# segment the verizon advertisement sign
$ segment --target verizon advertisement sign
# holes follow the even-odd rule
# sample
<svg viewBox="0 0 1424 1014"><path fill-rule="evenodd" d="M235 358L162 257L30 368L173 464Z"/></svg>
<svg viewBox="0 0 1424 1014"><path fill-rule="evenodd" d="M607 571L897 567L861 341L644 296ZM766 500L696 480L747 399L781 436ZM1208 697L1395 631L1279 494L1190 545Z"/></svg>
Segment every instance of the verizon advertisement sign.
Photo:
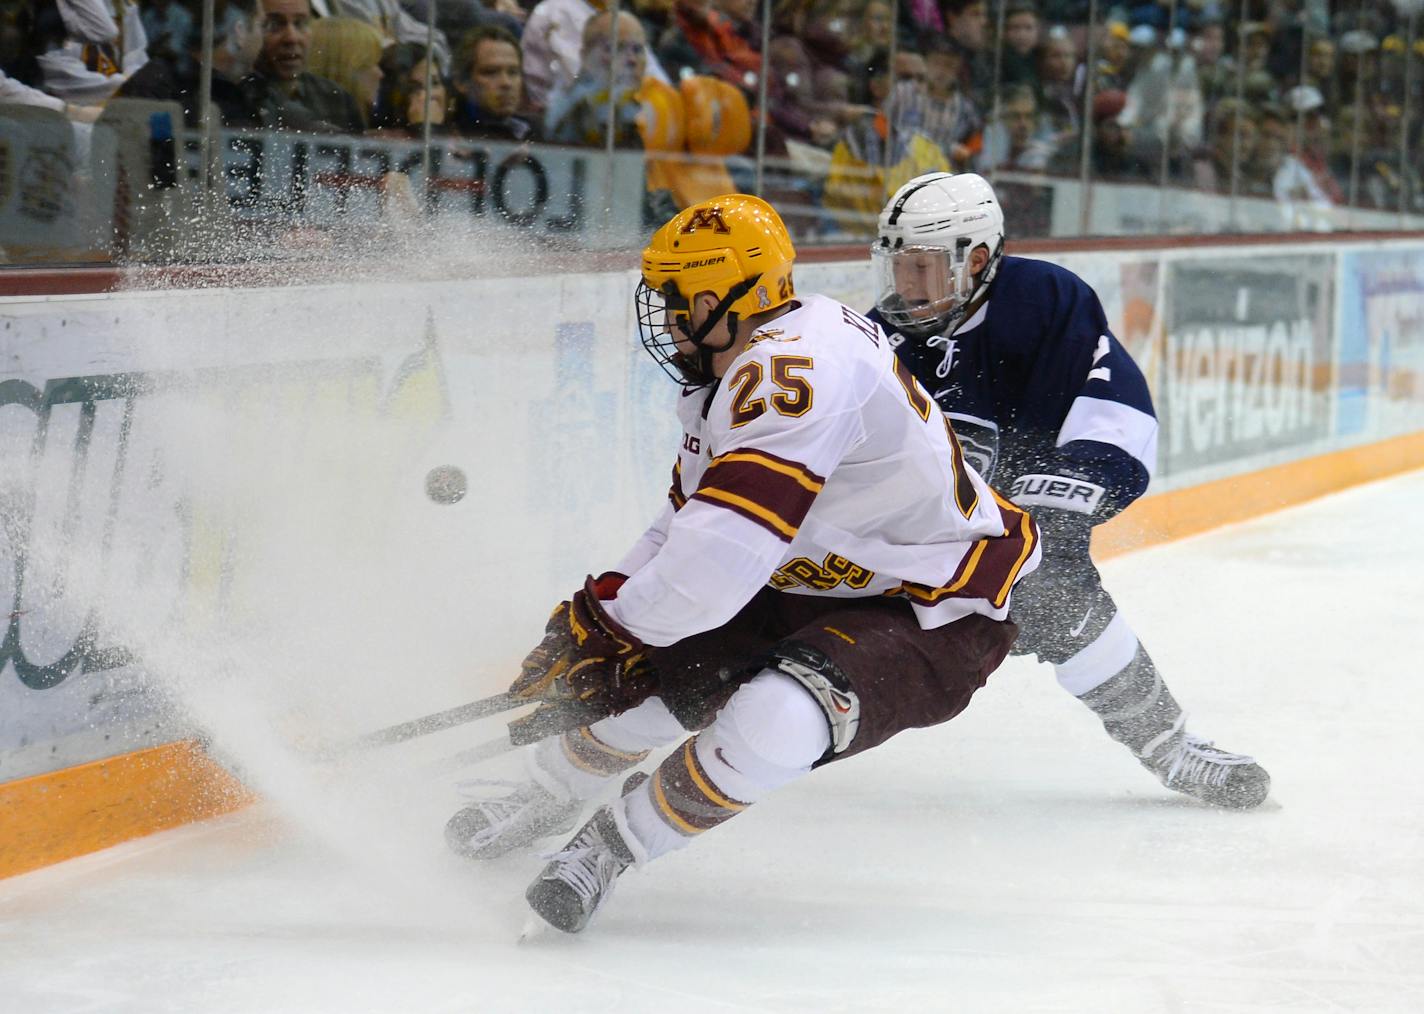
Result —
<svg viewBox="0 0 1424 1014"><path fill-rule="evenodd" d="M1180 261L1166 265L1166 354L1155 397L1164 432L1164 464L1173 474L1253 458L1276 450L1309 445L1330 434L1332 340L1331 327L1333 260L1329 256L1302 255L1251 259Z"/></svg>

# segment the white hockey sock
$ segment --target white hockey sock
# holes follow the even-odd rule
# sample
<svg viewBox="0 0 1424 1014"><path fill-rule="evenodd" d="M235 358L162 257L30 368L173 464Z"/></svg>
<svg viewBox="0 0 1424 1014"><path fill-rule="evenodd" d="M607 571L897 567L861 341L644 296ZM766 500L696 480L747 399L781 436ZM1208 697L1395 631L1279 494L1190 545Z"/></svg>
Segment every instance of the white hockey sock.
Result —
<svg viewBox="0 0 1424 1014"><path fill-rule="evenodd" d="M1139 642L1123 614L1119 610L1097 638L1071 658L1055 667L1055 675L1060 685L1076 697L1081 697L1100 686L1119 673L1131 663L1137 651Z"/></svg>
<svg viewBox="0 0 1424 1014"><path fill-rule="evenodd" d="M592 799L628 768L638 763L648 751L678 741L686 732L659 697L652 697L637 707L618 715L598 721L586 729L547 738L527 749L524 754L526 771L536 783L560 798Z"/></svg>
<svg viewBox="0 0 1424 1014"><path fill-rule="evenodd" d="M722 822L776 788L806 774L831 745L827 718L811 694L794 679L778 671L766 670L736 692L708 728L668 756L653 777L617 803L616 816L622 829L635 838L634 851L642 862L687 845L696 835Z"/></svg>

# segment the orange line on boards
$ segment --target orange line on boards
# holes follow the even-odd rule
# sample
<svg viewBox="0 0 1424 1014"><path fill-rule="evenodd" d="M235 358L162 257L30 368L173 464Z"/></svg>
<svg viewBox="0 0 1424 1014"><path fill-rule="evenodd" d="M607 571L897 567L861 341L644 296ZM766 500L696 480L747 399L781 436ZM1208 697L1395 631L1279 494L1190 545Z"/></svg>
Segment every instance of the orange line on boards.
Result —
<svg viewBox="0 0 1424 1014"><path fill-rule="evenodd" d="M1094 531L1093 556L1099 560L1257 517L1359 484L1424 467L1424 431L1278 465L1257 471L1147 497Z"/></svg>
<svg viewBox="0 0 1424 1014"><path fill-rule="evenodd" d="M110 847L134 838L238 809L252 800L252 794L190 740L166 744L0 784L0 879Z"/></svg>

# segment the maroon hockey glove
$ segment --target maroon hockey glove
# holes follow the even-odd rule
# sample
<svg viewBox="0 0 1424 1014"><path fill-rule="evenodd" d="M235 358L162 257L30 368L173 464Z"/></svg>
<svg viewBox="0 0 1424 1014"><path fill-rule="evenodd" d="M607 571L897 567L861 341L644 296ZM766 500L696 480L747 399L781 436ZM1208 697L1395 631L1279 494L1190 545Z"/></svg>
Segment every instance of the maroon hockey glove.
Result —
<svg viewBox="0 0 1424 1014"><path fill-rule="evenodd" d="M605 611L599 600L599 585L590 576L582 589L556 607L547 624L542 642L523 660L521 673L510 689L518 696L551 704L576 701L607 714L616 714L636 706L656 691L656 682L646 655L646 646Z"/></svg>

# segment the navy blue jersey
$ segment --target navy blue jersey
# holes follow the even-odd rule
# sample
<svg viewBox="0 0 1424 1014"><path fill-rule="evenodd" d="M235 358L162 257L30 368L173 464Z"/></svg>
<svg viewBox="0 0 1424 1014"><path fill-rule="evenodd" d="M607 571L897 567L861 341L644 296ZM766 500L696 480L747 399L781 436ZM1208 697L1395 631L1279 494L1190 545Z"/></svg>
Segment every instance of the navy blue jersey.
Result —
<svg viewBox="0 0 1424 1014"><path fill-rule="evenodd" d="M1090 286L1069 270L1044 261L1005 256L991 285L988 300L951 334L919 339L899 335L873 310L870 315L897 342L897 353L951 419L967 454L983 476L1023 506L1049 506L1079 512L1098 524L1144 493L1156 462L1157 424L1145 378L1136 363L1111 333L1099 299Z"/></svg>

